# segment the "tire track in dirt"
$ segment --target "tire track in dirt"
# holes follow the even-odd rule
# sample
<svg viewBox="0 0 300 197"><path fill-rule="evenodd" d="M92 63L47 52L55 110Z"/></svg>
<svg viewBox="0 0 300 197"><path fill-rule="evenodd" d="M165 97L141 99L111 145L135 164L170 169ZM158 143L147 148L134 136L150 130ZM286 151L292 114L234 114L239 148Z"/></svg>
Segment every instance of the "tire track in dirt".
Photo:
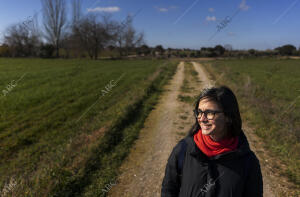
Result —
<svg viewBox="0 0 300 197"><path fill-rule="evenodd" d="M181 111L179 102L177 98L180 92L180 88L184 78L184 64L182 61L178 66L175 74L171 80L169 85L166 86L167 91L163 93L158 103L153 111L152 110L145 122L145 126L141 131L139 137L133 146L129 155L121 166L120 171L123 173L118 177L117 184L109 191L108 196L115 197L123 196L125 197L160 196L161 185L167 160L172 149L176 144L176 127L175 123L179 121L178 113Z"/></svg>

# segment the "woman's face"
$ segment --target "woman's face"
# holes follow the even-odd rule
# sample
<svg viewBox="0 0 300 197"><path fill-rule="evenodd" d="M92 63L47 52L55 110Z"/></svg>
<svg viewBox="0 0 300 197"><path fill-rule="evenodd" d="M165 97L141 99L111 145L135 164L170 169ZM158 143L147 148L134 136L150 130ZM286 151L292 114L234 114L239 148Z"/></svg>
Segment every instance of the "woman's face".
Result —
<svg viewBox="0 0 300 197"><path fill-rule="evenodd" d="M204 135L208 135L215 141L219 141L225 137L227 132L226 121L229 120L225 117L224 113L217 113L213 116L215 117L211 120L208 120L204 113L200 118L200 114L199 114L197 119L202 131L203 136ZM222 111L221 107L215 102L208 99L202 99L199 103L198 109L199 109L204 112L208 110L213 111Z"/></svg>

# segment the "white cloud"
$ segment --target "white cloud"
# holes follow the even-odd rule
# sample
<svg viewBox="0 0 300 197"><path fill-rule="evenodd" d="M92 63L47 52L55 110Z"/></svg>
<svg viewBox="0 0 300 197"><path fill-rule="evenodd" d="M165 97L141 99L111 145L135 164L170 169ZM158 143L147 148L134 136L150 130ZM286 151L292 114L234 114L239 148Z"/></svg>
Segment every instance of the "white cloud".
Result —
<svg viewBox="0 0 300 197"><path fill-rule="evenodd" d="M214 16L207 16L206 19L206 21L216 21L216 17Z"/></svg>
<svg viewBox="0 0 300 197"><path fill-rule="evenodd" d="M209 10L208 8L209 12L214 12L215 11L214 8L209 8Z"/></svg>
<svg viewBox="0 0 300 197"><path fill-rule="evenodd" d="M167 12L170 11L166 8L159 8L157 9L161 12Z"/></svg>
<svg viewBox="0 0 300 197"><path fill-rule="evenodd" d="M245 10L245 11L249 9L251 7L247 5L246 4L246 0L242 0L242 1L239 6L239 7L241 10Z"/></svg>
<svg viewBox="0 0 300 197"><path fill-rule="evenodd" d="M235 36L235 33L233 32L228 32L228 34L227 32L228 36Z"/></svg>
<svg viewBox="0 0 300 197"><path fill-rule="evenodd" d="M86 10L89 12L116 12L120 11L120 8L116 6L112 7L102 7L90 8Z"/></svg>
<svg viewBox="0 0 300 197"><path fill-rule="evenodd" d="M162 7L155 7L158 11L163 12L167 12L171 10L171 9L175 9L178 7L176 6L170 6L166 8Z"/></svg>

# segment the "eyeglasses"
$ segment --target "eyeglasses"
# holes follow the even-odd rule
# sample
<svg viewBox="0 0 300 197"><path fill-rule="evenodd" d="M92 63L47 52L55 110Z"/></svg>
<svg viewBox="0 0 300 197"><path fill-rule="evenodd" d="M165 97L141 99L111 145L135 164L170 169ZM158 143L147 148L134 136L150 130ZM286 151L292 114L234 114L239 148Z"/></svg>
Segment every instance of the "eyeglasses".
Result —
<svg viewBox="0 0 300 197"><path fill-rule="evenodd" d="M216 113L223 113L222 111L218 111L210 110L203 111L199 109L195 110L195 108L193 111L196 118L198 118L198 117L200 113L200 118L201 118L203 114L204 114L207 119L210 120L214 119Z"/></svg>

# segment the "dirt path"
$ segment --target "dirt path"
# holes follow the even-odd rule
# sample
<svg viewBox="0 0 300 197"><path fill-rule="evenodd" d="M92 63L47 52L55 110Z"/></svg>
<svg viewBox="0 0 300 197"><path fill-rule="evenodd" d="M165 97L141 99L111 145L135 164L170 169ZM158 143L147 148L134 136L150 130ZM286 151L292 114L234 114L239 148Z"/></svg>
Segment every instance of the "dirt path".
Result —
<svg viewBox="0 0 300 197"><path fill-rule="evenodd" d="M121 196L135 197L146 196L160 196L161 184L164 174L165 166L171 150L176 144L176 126L174 123L179 120L177 114L180 110L180 105L176 98L179 94L180 88L184 78L183 71L184 73L184 63L182 62L178 65L176 73L170 83L166 88L167 90L162 96L156 107L150 114L146 120L145 127L141 130L139 138L132 149L129 156L121 167L121 171L122 173L117 181L118 184L111 189L108 196L118 197Z"/></svg>
<svg viewBox="0 0 300 197"><path fill-rule="evenodd" d="M182 86L184 78L184 69L187 65L182 62L178 65L176 73L170 83L170 84L165 87L167 91L163 93L157 106L150 114L146 120L145 127L141 130L139 138L135 143L129 155L121 167L122 174L118 177L117 185L113 186L107 196L114 197L122 196L127 197L159 197L160 195L161 185L167 160L172 149L176 145L177 141L185 135L192 124L194 120L191 112L193 107L191 104L181 102L176 98L181 94L180 87ZM193 89L191 96L198 94L202 88L211 86L215 84L215 82L210 80L207 74L201 64L194 62L192 62L193 69L198 72L198 77L201 83L192 81L192 80L188 78L189 84ZM267 178L267 172L263 165L262 168L264 180L264 197L271 197L275 196L271 190L272 186L271 181ZM251 148L256 146L254 134L247 128L245 132L250 144ZM254 148L253 151L258 150Z"/></svg>

